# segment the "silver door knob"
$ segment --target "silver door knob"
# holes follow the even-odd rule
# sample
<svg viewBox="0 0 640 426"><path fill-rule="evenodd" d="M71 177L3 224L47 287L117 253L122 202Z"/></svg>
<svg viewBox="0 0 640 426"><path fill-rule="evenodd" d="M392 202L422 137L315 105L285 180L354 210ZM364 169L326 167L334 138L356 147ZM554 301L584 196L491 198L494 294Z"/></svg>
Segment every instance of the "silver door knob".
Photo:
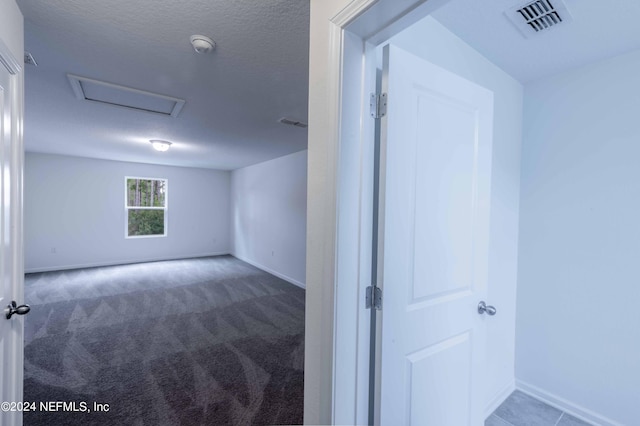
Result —
<svg viewBox="0 0 640 426"><path fill-rule="evenodd" d="M486 313L487 315L491 316L495 315L497 311L495 307L490 305L486 305L485 301L481 301L478 305L478 314L482 314Z"/></svg>

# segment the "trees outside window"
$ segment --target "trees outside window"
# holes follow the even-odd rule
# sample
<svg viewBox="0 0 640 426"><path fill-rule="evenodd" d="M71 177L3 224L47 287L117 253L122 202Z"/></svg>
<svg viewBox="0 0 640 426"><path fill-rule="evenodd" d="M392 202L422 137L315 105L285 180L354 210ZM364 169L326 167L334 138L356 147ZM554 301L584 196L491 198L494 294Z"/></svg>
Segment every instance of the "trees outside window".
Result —
<svg viewBox="0 0 640 426"><path fill-rule="evenodd" d="M125 177L125 186L126 196L125 205L127 221L126 233L126 237L166 236L167 214L167 195L168 183L167 179Z"/></svg>

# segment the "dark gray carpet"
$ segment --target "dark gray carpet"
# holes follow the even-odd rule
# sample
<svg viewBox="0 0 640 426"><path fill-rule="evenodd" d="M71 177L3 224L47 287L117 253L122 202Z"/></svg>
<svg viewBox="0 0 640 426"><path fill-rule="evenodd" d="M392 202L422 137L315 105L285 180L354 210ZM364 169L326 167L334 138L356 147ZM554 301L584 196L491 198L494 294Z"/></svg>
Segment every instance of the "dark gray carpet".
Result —
<svg viewBox="0 0 640 426"><path fill-rule="evenodd" d="M25 299L33 309L25 318L25 401L63 401L86 402L91 409L94 402L109 404L109 412L24 412L24 425L217 425L302 424L303 406L304 314L304 290L229 256L204 258L32 274L26 276Z"/></svg>

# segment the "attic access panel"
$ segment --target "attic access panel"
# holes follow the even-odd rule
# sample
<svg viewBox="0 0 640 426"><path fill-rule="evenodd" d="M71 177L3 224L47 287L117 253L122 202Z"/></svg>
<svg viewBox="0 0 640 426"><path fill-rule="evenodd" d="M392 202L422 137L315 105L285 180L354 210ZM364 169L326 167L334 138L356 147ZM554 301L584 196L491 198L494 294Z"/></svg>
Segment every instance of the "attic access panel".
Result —
<svg viewBox="0 0 640 426"><path fill-rule="evenodd" d="M77 99L90 101L137 110L169 116L177 117L185 103L185 100L106 82L87 78L71 74L66 74L69 80L73 91Z"/></svg>

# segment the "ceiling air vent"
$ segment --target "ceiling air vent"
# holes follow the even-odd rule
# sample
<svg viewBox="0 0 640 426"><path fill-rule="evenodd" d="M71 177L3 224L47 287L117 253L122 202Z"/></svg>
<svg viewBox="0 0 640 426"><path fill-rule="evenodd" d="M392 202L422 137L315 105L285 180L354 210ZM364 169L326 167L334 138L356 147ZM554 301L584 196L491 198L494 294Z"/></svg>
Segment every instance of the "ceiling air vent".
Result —
<svg viewBox="0 0 640 426"><path fill-rule="evenodd" d="M175 117L178 115L185 103L183 99L176 98L136 89L110 83L69 74L67 74L74 93L79 100L84 100L148 112Z"/></svg>
<svg viewBox="0 0 640 426"><path fill-rule="evenodd" d="M284 117L279 120L278 121L283 124L294 126L302 128L306 128L308 127L306 123L289 118Z"/></svg>
<svg viewBox="0 0 640 426"><path fill-rule="evenodd" d="M507 16L516 26L525 37L530 37L533 35L550 30L557 26L571 21L571 17L565 5L559 0L537 0L511 9L505 12Z"/></svg>

